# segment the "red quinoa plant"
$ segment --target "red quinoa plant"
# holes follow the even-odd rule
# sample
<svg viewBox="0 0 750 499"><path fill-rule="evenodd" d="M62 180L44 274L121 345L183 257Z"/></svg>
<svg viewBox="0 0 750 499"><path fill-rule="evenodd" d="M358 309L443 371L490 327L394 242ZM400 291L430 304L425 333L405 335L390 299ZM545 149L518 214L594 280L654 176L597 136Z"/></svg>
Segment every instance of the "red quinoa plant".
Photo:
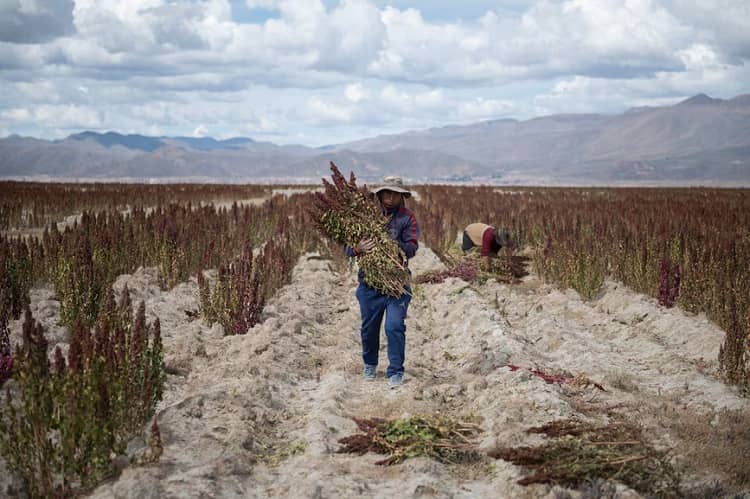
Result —
<svg viewBox="0 0 750 499"><path fill-rule="evenodd" d="M0 388L12 375L14 362L14 358L12 354L8 327L9 319L9 315L11 311L9 291L0 284Z"/></svg>
<svg viewBox="0 0 750 499"><path fill-rule="evenodd" d="M253 256L252 247L247 246L241 255L227 267L222 265L219 269L216 282L212 291L202 272L198 272L198 280L201 312L205 320L210 324L218 322L223 326L225 334L229 335L238 334L244 334L247 330L258 322L263 300L260 288L262 276L254 268L257 259Z"/></svg>
<svg viewBox="0 0 750 499"><path fill-rule="evenodd" d="M114 211L131 209L135 207L153 206L174 203L179 204L253 199L262 198L270 193L271 187L263 185L176 184L85 183L53 183L0 181L0 190L3 194L3 198L0 202L0 229L32 227L43 227L49 224L61 221L67 216L87 211Z"/></svg>
<svg viewBox="0 0 750 499"><path fill-rule="evenodd" d="M35 277L34 262L27 242L20 238L12 239L0 236L0 292L3 296L3 300L0 304L6 311L8 319L18 319L24 307L29 303L28 294Z"/></svg>
<svg viewBox="0 0 750 499"><path fill-rule="evenodd" d="M596 297L604 278L616 279L637 291L692 312L703 312L727 332L720 360L725 377L732 383L748 383L742 373L748 371L746 316L750 307L750 194L747 189L596 189L491 187L487 186L416 186L415 207L420 213L423 242L444 257L466 224L479 221L507 226L519 247L533 249L536 274L551 282L577 289L585 297ZM86 209L79 223L62 230L51 224L41 238L0 239L0 288L10 289L12 318L17 318L28 301L28 291L35 280L42 279L54 282L68 309L89 309L87 322L93 325L99 308L85 305L88 299L101 305L106 295L86 292L85 275L93 275L97 283L88 284L89 290L107 290L118 274L133 272L140 266L159 266L164 287L172 286L200 269L226 267L241 254L245 245L261 248L285 219L294 225L305 218L303 206L311 201L303 196L276 196L259 206L217 207L201 203L206 200L251 198L270 193L268 187L240 186L128 186L120 184L60 185L24 183L0 183L4 195L0 203L0 225L43 224ZM291 229L294 255L318 245L318 237L311 231ZM257 273L258 289L276 289L269 283L287 272L275 272L276 267L253 261L253 268L269 268L269 277ZM90 244L92 267L76 267L80 241L84 236ZM74 299L70 289L82 289L82 295ZM70 313L66 319L70 326L77 314ZM669 271L662 272L663 261L668 261ZM273 252L283 263L286 256ZM129 208L127 215L116 210Z"/></svg>
<svg viewBox="0 0 750 499"><path fill-rule="evenodd" d="M33 497L68 496L91 487L113 472L112 456L125 454L128 441L141 432L162 396L164 376L159 320L147 325L142 301L134 317L127 287L117 304L112 293L108 295L93 329L87 327L81 318L75 319L67 360L58 347L54 353L54 368L48 360L47 342L40 324L36 323L27 307L23 330L23 342L17 354L16 391L6 391L6 403L0 410L0 451L10 470L20 478L28 494Z"/></svg>
<svg viewBox="0 0 750 499"><path fill-rule="evenodd" d="M14 363L14 358L11 351L11 347L9 337L9 332L6 318L3 311L0 311L0 388L12 376Z"/></svg>
<svg viewBox="0 0 750 499"><path fill-rule="evenodd" d="M562 286L575 288L585 298L596 298L605 277L622 282L636 291L650 295L666 306L676 305L691 312L703 312L727 332L719 360L726 378L730 383L748 384L742 373L748 371L750 360L745 356L746 318L750 306L750 192L746 189L646 189L642 188L594 189L560 188L499 188L476 186L417 186L424 242L431 247L444 248L449 235L457 235L469 222L506 223L519 245L534 250L534 266L537 274L544 279Z"/></svg>
<svg viewBox="0 0 750 499"><path fill-rule="evenodd" d="M261 314L267 300L281 287L289 282L294 264L299 256L308 247L303 241L310 237L308 233L310 225L301 220L294 224L282 221L273 237L255 255L252 246L247 245L240 256L235 259L226 267L222 265L219 269L218 277L212 291L202 272L197 273L201 311L204 318L211 324L218 322L222 325L226 334L243 334L261 320Z"/></svg>

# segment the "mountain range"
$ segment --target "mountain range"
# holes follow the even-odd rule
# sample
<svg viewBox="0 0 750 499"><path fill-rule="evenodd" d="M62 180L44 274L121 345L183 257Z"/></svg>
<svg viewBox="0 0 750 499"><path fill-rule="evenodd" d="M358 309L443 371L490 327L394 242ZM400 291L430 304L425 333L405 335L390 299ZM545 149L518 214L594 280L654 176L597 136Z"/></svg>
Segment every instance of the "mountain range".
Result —
<svg viewBox="0 0 750 499"><path fill-rule="evenodd" d="M316 182L328 174L328 161L335 161L344 172L353 171L364 181L378 181L384 174L399 173L411 182L469 181L502 184L569 185L750 185L750 93L726 100L700 94L671 106L634 108L620 114L567 114L546 116L523 121L507 119L413 131L315 148L301 145L280 145L241 137L219 140L208 137L155 137L86 131L55 141L15 136L0 139L0 178L72 180L120 180L250 182Z"/></svg>

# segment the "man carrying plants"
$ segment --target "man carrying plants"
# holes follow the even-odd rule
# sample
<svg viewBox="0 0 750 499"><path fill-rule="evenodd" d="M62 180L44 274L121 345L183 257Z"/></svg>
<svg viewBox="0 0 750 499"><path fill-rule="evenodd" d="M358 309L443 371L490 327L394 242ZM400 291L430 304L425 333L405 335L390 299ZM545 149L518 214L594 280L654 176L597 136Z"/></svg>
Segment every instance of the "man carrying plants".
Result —
<svg viewBox="0 0 750 499"><path fill-rule="evenodd" d="M507 228L499 229L484 223L472 223L467 226L463 233L462 250L465 253L475 247L479 247L483 263L483 267L484 271L489 272L490 268L490 255L497 255L502 247L510 245L510 235Z"/></svg>
<svg viewBox="0 0 750 499"><path fill-rule="evenodd" d="M368 285L365 271L359 270L359 284L356 295L360 305L362 354L364 365L363 377L367 380L375 380L378 360L381 321L385 314L385 331L388 343L387 350L389 363L386 372L390 387L395 387L403 384L405 352L405 320L411 297L411 291L407 283L403 285L403 292L397 296ZM404 200L412 194L405 188L400 177L389 176L384 178L384 184L372 190L376 196L383 214L388 218L385 228L390 238L398 245L400 262L395 262L408 271L408 260L414 256L418 248L419 228L414 214L404 206ZM347 246L345 250L346 256L359 258L373 251L379 242L372 238L364 238L352 247Z"/></svg>

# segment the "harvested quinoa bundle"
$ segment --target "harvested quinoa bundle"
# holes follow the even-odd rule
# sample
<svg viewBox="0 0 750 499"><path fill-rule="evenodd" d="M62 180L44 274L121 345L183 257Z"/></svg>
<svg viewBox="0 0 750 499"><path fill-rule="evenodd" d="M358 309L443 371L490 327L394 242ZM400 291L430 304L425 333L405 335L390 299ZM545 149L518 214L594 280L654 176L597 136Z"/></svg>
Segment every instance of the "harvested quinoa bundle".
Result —
<svg viewBox="0 0 750 499"><path fill-rule="evenodd" d="M463 258L451 265L447 269L440 271L429 271L419 276L416 280L417 283L441 283L450 277L456 277L462 279L467 282L473 282L478 280L480 276L480 268L477 259Z"/></svg>
<svg viewBox="0 0 750 499"><path fill-rule="evenodd" d="M323 179L324 192L316 193L315 206L314 211L318 226L325 236L342 245L353 247L363 239L371 239L375 241L375 246L371 251L358 257L358 265L363 272L365 283L387 295L398 297L407 292L406 286L411 276L405 266L406 258L396 242L391 239L386 229L388 218L383 214L374 197L365 186L357 187L355 175L350 173L350 181L346 180L333 162L330 162L333 183Z"/></svg>

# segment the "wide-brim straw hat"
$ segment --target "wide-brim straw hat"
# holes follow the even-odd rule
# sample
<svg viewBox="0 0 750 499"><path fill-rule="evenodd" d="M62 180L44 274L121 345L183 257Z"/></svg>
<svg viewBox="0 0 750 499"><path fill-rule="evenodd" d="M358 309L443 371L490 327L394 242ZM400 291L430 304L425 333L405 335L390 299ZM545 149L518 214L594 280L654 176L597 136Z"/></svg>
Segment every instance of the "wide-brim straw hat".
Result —
<svg viewBox="0 0 750 499"><path fill-rule="evenodd" d="M376 194L382 191L390 191L400 193L406 197L410 197L411 193L404 185L402 178L398 176L386 176L383 180L383 184L377 186L373 188L372 192Z"/></svg>

